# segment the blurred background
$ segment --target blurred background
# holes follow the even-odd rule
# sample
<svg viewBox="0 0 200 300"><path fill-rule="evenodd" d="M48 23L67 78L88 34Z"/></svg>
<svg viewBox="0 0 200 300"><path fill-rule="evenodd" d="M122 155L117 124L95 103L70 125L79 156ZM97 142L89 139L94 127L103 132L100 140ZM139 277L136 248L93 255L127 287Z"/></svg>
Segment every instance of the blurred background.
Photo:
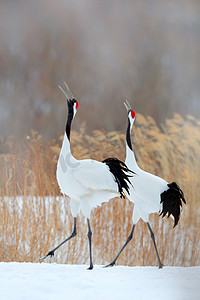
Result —
<svg viewBox="0 0 200 300"><path fill-rule="evenodd" d="M187 266L200 265L199 197L200 193L199 177L200 163L200 42L200 0L27 0L0 0L0 237L0 261L35 261L71 233L73 220L65 200L60 195L56 179L56 167L64 130L67 114L66 99L58 88L65 80L80 104L73 126L72 148L74 156L79 159L90 158L100 160L114 156L124 160L126 117L126 112L123 102L127 98L138 115L134 133L134 149L138 163L141 168L164 178L169 182L176 180L184 191L187 201L179 226L172 230L172 220L160 219L155 215L150 219L155 234L159 252L165 265L174 265ZM113 253L120 250L122 239L130 234L132 207L128 201L116 199L92 212L92 227L95 233L93 241L95 264L109 263L113 257ZM157 265L155 252L144 223L140 221L135 237L134 250L131 244L120 258L119 263L127 265ZM64 246L56 258L56 262L75 263L87 263L88 257L87 228L85 223L80 231L81 235L68 244L68 252ZM113 243L108 243L111 235L115 237ZM84 223L80 215L79 224Z"/></svg>
<svg viewBox="0 0 200 300"><path fill-rule="evenodd" d="M122 102L127 98L137 112L153 117L159 127L168 118L172 118L175 112L185 117L187 113L199 118L200 108L200 0L194 0L154 0L150 1L118 0L59 0L55 1L45 0L0 0L0 136L12 135L21 138L29 134L31 129L38 131L47 140L58 137L63 134L67 112L65 100L58 87L66 81L73 93L80 103L80 108L72 128L78 129L85 123L88 131L95 129L116 130L125 130L126 124L126 112Z"/></svg>

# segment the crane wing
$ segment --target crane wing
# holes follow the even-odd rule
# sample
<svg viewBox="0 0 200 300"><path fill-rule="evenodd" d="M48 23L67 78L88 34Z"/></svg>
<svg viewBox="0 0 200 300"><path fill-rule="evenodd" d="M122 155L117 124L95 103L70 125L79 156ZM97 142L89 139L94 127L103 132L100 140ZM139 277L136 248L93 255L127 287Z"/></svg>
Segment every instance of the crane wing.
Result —
<svg viewBox="0 0 200 300"><path fill-rule="evenodd" d="M72 177L76 180L86 188L88 189L101 190L109 190L118 193L118 187L113 175L109 170L109 167L105 164L94 160L86 159L84 160L79 160L77 165L76 167L71 169Z"/></svg>

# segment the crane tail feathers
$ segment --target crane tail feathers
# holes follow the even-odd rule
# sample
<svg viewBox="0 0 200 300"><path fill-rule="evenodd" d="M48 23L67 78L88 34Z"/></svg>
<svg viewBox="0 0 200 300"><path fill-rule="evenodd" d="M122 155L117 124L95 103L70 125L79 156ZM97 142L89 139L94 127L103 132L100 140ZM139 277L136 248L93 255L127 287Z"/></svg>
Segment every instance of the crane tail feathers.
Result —
<svg viewBox="0 0 200 300"><path fill-rule="evenodd" d="M186 205L186 200L185 200L183 191L181 189L176 183L177 182L173 182L169 184L168 185L169 189L161 194L161 199L160 203L162 203L162 210L159 216L162 216L162 219L166 214L168 218L171 215L173 215L174 219L174 227L177 225L180 218L180 216L182 205L182 200Z"/></svg>
<svg viewBox="0 0 200 300"><path fill-rule="evenodd" d="M125 198L124 189L129 195L129 190L131 183L129 179L129 177L132 177L131 173L134 174L135 174L134 172L129 169L128 168L125 163L116 158L108 158L102 161L102 162L106 164L109 167L110 171L114 176L116 183L117 183L120 195L121 198Z"/></svg>

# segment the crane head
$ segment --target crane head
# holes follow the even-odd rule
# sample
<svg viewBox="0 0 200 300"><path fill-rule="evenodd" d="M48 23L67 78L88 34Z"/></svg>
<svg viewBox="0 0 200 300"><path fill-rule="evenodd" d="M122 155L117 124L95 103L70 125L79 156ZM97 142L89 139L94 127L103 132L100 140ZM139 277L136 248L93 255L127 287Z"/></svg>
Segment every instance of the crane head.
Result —
<svg viewBox="0 0 200 300"><path fill-rule="evenodd" d="M79 102L75 99L67 84L66 83L65 81L64 83L67 91L64 91L62 87L60 85L59 87L60 89L67 99L68 107L69 110L73 110L73 117L74 117L76 113L79 106Z"/></svg>
<svg viewBox="0 0 200 300"><path fill-rule="evenodd" d="M134 120L135 122L136 113L135 112L131 107L128 101L129 100L125 100L124 104L126 108L128 113L128 117L130 120L133 125Z"/></svg>

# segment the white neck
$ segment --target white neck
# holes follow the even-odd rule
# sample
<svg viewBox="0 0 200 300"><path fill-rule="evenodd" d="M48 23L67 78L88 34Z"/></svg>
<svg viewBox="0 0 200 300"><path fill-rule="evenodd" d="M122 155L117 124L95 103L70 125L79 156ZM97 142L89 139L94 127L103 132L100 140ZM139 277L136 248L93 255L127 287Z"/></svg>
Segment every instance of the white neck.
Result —
<svg viewBox="0 0 200 300"><path fill-rule="evenodd" d="M73 166L73 168L75 163L76 165L77 161L73 156L71 153L70 144L70 142L65 132L64 137L60 153L59 160L61 163L62 165L63 161L64 161L66 166L71 167Z"/></svg>
<svg viewBox="0 0 200 300"><path fill-rule="evenodd" d="M134 152L135 151L131 150L127 144L126 142L126 158L125 162L128 167L134 171L137 169L139 169L139 167L138 167Z"/></svg>
<svg viewBox="0 0 200 300"><path fill-rule="evenodd" d="M66 133L65 131L62 145L61 152L64 152L66 154L70 153L71 155L70 142L66 134Z"/></svg>

